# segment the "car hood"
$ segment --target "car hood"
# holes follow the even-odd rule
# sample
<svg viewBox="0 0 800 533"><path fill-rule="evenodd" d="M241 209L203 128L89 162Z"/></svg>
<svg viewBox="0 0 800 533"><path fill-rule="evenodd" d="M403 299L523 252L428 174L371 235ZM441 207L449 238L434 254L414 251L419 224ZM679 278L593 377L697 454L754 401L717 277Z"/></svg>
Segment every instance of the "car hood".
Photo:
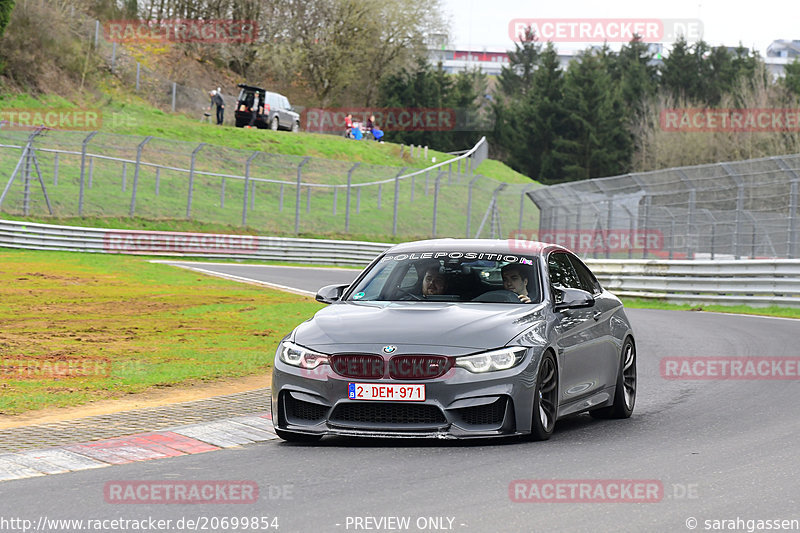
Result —
<svg viewBox="0 0 800 533"><path fill-rule="evenodd" d="M436 347L459 347L471 350L479 350L504 346L516 336L531 326L532 316L538 314L541 306L527 306L497 303L399 302L348 302L328 306L296 328L294 338L295 342L309 348L331 353L339 350L330 350L331 345L347 346L364 345L408 344Z"/></svg>

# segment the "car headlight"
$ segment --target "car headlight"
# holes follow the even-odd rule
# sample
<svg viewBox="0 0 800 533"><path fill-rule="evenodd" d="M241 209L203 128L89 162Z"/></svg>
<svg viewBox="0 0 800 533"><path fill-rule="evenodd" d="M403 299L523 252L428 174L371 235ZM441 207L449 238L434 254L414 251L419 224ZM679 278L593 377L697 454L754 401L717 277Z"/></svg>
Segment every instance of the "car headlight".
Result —
<svg viewBox="0 0 800 533"><path fill-rule="evenodd" d="M456 365L474 373L482 373L491 371L504 370L511 368L519 364L523 360L527 348L516 346L501 349L468 356L460 357L456 357Z"/></svg>
<svg viewBox="0 0 800 533"><path fill-rule="evenodd" d="M328 360L327 356L313 351L285 340L280 346L279 353L280 360L287 364L306 369L312 369L322 364L328 364Z"/></svg>

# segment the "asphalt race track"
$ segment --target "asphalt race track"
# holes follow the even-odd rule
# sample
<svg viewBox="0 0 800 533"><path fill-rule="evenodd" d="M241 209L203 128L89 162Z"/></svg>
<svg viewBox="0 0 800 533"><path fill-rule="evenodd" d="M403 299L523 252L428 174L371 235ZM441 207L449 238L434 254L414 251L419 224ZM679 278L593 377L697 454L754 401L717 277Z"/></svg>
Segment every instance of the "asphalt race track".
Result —
<svg viewBox="0 0 800 533"><path fill-rule="evenodd" d="M528 531L651 531L655 532L727 530L758 531L758 520L769 521L769 529L778 530L776 520L800 520L800 379L704 380L664 379L659 366L663 357L702 356L800 357L800 321L693 312L628 310L637 335L639 383L634 417L621 421L597 421L585 415L558 422L554 436L548 442L534 443L518 440L469 442L400 440L380 441L330 438L310 447L277 441L208 453L0 483L0 527L4 518L47 519L173 519L172 531L186 531L173 526L178 518L277 517L281 532L399 531L457 531L461 532ZM123 480L247 480L259 484L260 498L255 504L107 504L103 492L106 482ZM605 487L647 483L661 488L656 501L631 503L600 501L578 504L560 496L555 503L514 502L514 480L564 480L563 487L576 480L611 480ZM202 268L313 292L323 284L348 282L358 271L205 264ZM233 527L211 527L207 522L207 531L234 531Z"/></svg>

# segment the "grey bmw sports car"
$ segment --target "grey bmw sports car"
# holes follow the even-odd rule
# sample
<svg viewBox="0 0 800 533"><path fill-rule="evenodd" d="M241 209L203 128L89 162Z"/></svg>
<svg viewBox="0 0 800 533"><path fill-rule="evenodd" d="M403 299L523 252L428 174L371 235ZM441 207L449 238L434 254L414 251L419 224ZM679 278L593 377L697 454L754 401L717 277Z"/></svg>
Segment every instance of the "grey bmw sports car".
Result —
<svg viewBox="0 0 800 533"><path fill-rule="evenodd" d="M636 352L634 336L620 300L601 287L596 278L580 259L561 246L525 241L440 239L399 244L378 257L350 285L326 286L317 293L317 300L330 304L283 339L275 357L272 386L273 423L278 436L288 441L313 441L325 435L458 438L529 435L536 440L549 439L559 418L586 411L596 418L630 418L636 395Z"/></svg>

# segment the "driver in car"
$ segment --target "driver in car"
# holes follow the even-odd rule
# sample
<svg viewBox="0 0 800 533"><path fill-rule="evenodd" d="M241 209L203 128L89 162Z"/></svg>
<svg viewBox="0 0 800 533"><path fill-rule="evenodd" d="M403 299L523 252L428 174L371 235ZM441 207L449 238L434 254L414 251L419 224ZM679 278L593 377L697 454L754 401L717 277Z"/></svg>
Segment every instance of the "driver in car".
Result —
<svg viewBox="0 0 800 533"><path fill-rule="evenodd" d="M528 278L522 271L518 264L510 264L502 267L501 271L504 288L515 293L519 299L521 303L531 303L527 288L528 282Z"/></svg>
<svg viewBox="0 0 800 533"><path fill-rule="evenodd" d="M436 295L444 294L447 289L447 277L439 271L439 266L433 265L426 269L422 284L422 292L423 296Z"/></svg>

